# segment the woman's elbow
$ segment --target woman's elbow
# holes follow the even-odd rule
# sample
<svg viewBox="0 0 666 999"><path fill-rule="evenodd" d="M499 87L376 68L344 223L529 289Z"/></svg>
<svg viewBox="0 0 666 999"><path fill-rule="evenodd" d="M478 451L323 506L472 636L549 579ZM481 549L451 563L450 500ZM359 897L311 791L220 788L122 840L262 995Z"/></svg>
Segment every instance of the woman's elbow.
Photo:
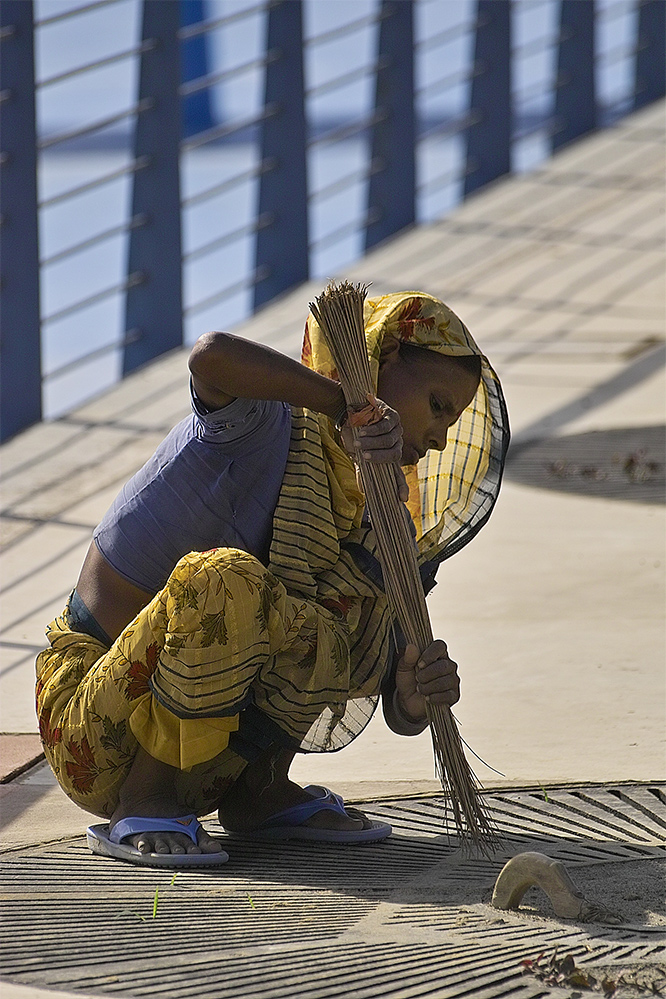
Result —
<svg viewBox="0 0 666 999"><path fill-rule="evenodd" d="M224 354L225 345L231 335L220 331L210 331L200 336L194 344L189 354L188 365L190 372L194 375L205 379L207 373L210 374L210 366Z"/></svg>

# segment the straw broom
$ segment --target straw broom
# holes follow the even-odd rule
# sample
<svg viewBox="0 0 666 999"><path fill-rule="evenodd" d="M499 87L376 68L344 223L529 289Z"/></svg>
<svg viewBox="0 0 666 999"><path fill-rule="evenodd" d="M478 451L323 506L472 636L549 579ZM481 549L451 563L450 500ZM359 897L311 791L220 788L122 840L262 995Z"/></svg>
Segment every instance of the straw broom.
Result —
<svg viewBox="0 0 666 999"><path fill-rule="evenodd" d="M412 536L406 521L404 507L397 495L395 469L392 464L365 461L360 452L357 457L362 485L376 539L388 602L398 621L408 643L415 644L421 653L434 641ZM367 406L374 390L372 382L364 332L363 306L368 286L332 282L310 307L322 331L335 363L348 408L359 411ZM456 722L448 706L432 703L426 698L426 709L431 732L437 775L450 799L457 833L464 843L487 853L495 847L496 834L478 792L478 784L466 758Z"/></svg>

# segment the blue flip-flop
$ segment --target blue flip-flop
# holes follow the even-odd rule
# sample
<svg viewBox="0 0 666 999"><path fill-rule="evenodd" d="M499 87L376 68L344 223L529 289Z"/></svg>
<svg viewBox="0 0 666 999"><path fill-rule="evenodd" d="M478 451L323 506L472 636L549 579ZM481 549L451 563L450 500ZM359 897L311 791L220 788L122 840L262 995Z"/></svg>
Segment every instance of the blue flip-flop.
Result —
<svg viewBox="0 0 666 999"><path fill-rule="evenodd" d="M87 843L93 853L118 859L138 865L166 868L193 867L212 867L228 862L229 856L225 851L208 854L176 854L142 853L129 843L123 841L128 837L144 832L171 832L184 833L196 844L201 825L194 814L182 817L169 818L128 817L120 821L110 830L108 824L97 824L87 828Z"/></svg>
<svg viewBox="0 0 666 999"><path fill-rule="evenodd" d="M272 842L294 839L333 843L355 843L376 842L387 838L392 832L392 827L387 823L372 820L370 827L357 830L342 830L319 828L303 825L308 818L321 811L331 811L349 817L342 798L327 788L316 785L308 785L303 789L312 796L312 800L286 809L273 815L254 830L239 832L225 830L231 839Z"/></svg>

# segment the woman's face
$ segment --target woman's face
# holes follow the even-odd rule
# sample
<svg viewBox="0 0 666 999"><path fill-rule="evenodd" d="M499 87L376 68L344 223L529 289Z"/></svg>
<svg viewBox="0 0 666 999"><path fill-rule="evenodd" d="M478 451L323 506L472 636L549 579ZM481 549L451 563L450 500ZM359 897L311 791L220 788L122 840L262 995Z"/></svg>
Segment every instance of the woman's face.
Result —
<svg viewBox="0 0 666 999"><path fill-rule="evenodd" d="M445 450L448 431L473 399L480 380L466 371L451 358L425 348L411 350L404 356L398 348L382 356L378 380L378 396L399 413L403 429L402 465L413 464L423 457L428 449Z"/></svg>

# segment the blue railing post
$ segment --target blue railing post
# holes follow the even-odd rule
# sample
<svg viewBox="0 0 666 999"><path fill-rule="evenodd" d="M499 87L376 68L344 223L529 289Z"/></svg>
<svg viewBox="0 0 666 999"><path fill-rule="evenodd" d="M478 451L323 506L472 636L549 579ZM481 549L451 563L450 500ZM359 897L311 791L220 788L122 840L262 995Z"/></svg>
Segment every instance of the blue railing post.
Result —
<svg viewBox="0 0 666 999"><path fill-rule="evenodd" d="M379 169L371 174L368 193L368 222L365 232L365 246L366 250L413 223L416 216L415 194L416 176L415 152L416 140L414 93L413 0L381 0L379 42L375 89L375 112L380 116L372 128L371 161Z"/></svg>
<svg viewBox="0 0 666 999"><path fill-rule="evenodd" d="M182 103L183 109L183 130L186 137L211 128L215 124L212 112L210 89L203 89L185 97ZM208 43L207 35L202 34L183 40L181 50L183 83L206 76L209 72ZM205 0L180 0L181 20L182 27L197 24L206 19L206 7Z"/></svg>
<svg viewBox="0 0 666 999"><path fill-rule="evenodd" d="M33 21L33 0L3 0L0 9L2 48L0 63L0 97L2 101L2 152L0 156L0 203L2 207L1 247L2 293L0 356L0 439L4 440L41 419L41 369L35 107Z"/></svg>
<svg viewBox="0 0 666 999"><path fill-rule="evenodd" d="M552 150L557 149L595 129L597 125L597 111L595 81L595 0L560 0L560 32L558 48L557 74L555 84L555 118L552 139Z"/></svg>
<svg viewBox="0 0 666 999"><path fill-rule="evenodd" d="M260 154L262 161L273 167L262 174L260 182L258 218L265 218L268 225L257 230L255 257L257 283L254 289L254 308L261 306L282 292L308 279L308 230L305 105L304 90L302 12L302 0L278 0L269 7L266 53L275 51L277 58L266 65L265 84L265 118L261 124Z"/></svg>
<svg viewBox="0 0 666 999"><path fill-rule="evenodd" d="M471 92L471 110L472 122L467 133L467 159L464 192L465 196L510 171L511 165L512 112L511 95L511 0L478 0L475 41L473 78Z"/></svg>
<svg viewBox="0 0 666 999"><path fill-rule="evenodd" d="M179 5L171 0L143 0L143 41L153 40L156 44L141 56L139 100L150 102L150 107L138 114L135 127L134 152L136 158L148 156L150 165L134 174L132 216L145 216L147 224L131 229L128 275L141 275L128 289L126 303L126 331L136 330L139 337L124 348L123 375L182 343L181 217L180 212L179 154L181 132L181 112L178 90L180 82L180 59L178 33L180 18Z"/></svg>
<svg viewBox="0 0 666 999"><path fill-rule="evenodd" d="M639 8L638 31L636 63L634 108L638 109L666 95L666 3L662 0L642 0Z"/></svg>

